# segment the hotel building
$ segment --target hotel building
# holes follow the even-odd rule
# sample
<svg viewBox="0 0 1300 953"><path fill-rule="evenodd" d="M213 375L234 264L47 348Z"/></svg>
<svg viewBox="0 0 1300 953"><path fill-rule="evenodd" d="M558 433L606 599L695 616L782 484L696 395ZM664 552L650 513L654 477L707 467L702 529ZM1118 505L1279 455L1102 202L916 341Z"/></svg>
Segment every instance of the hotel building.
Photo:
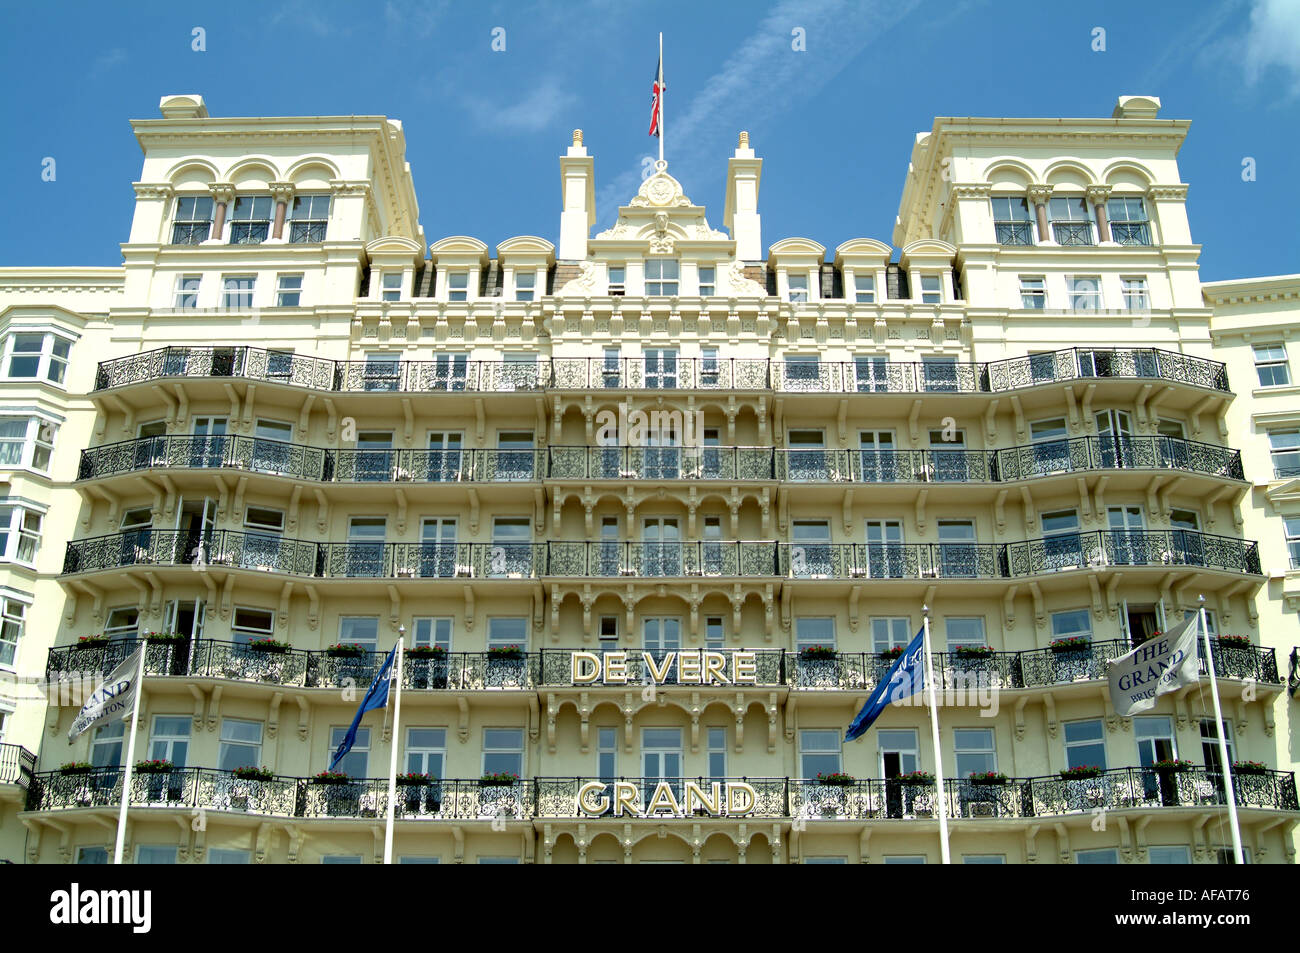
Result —
<svg viewBox="0 0 1300 953"><path fill-rule="evenodd" d="M1123 96L1108 119L938 119L914 143L891 241L764 240L758 202L763 164L744 132L727 164L720 222L660 167L598 232L594 161L578 130L561 159L558 246L540 237L425 236L400 123L381 117L215 118L197 96L165 96L159 118L132 122L144 159L120 268L0 268L0 860L91 864L112 857L128 729L115 723L66 741L83 686L147 643L136 760L171 764L132 776L126 844L131 863L375 863L382 858L391 745L399 746L394 859L444 863L939 862L939 811L948 814L954 863L1216 863L1231 857L1224 771L1232 770L1249 862L1294 862L1295 647L1300 644L1300 276L1201 284L1176 158L1190 123L1158 118L1158 99ZM1131 719L1110 706L1104 663L1198 610L1203 595L1225 716L1215 723L1207 676ZM928 707L896 705L855 743L843 731L923 619L930 618L945 789L938 795ZM406 637L399 726L388 709L367 714L339 779L318 779L398 635Z"/></svg>

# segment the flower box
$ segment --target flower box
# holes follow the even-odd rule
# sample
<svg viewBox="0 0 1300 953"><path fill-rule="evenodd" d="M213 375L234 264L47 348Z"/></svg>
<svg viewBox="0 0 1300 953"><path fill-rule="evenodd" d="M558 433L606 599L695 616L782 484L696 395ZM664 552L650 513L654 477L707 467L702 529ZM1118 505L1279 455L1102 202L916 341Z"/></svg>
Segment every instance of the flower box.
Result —
<svg viewBox="0 0 1300 953"><path fill-rule="evenodd" d="M894 779L902 784L929 785L933 784L935 780L934 775L923 771L914 771Z"/></svg>
<svg viewBox="0 0 1300 953"><path fill-rule="evenodd" d="M414 786L427 785L431 783L431 777L427 774L410 773L401 775L396 778L396 783L400 786Z"/></svg>
<svg viewBox="0 0 1300 953"><path fill-rule="evenodd" d="M1252 644L1249 638L1245 636L1233 635L1223 635L1218 638L1218 643L1221 648L1242 649L1247 649L1251 648Z"/></svg>
<svg viewBox="0 0 1300 953"><path fill-rule="evenodd" d="M325 650L328 657L343 658L359 658L368 653L364 646L357 644L344 644L340 643L329 647Z"/></svg>
<svg viewBox="0 0 1300 953"><path fill-rule="evenodd" d="M989 772L987 773L972 773L968 779L971 784L997 785L1004 785L1008 783L1008 779L1006 775L996 772Z"/></svg>
<svg viewBox="0 0 1300 953"><path fill-rule="evenodd" d="M1193 762L1188 760L1174 759L1167 759L1154 762L1151 767L1157 771L1176 772L1184 772L1190 770L1194 767Z"/></svg>
<svg viewBox="0 0 1300 953"><path fill-rule="evenodd" d="M953 655L958 659L962 660L973 659L987 659L993 657L994 651L990 646L972 646L959 646L953 651Z"/></svg>
<svg viewBox="0 0 1300 953"><path fill-rule="evenodd" d="M885 650L879 653L879 656L883 659L890 660L894 660L898 658L903 654L905 647L901 646L897 646Z"/></svg>
<svg viewBox="0 0 1300 953"><path fill-rule="evenodd" d="M1053 640L1048 646L1054 652L1061 652L1082 651L1090 649L1090 640L1082 637L1070 637Z"/></svg>
<svg viewBox="0 0 1300 953"><path fill-rule="evenodd" d="M821 645L806 646L798 652L800 661L809 661L832 660L837 657L837 652L834 647Z"/></svg>
<svg viewBox="0 0 1300 953"><path fill-rule="evenodd" d="M483 775L479 780L480 787L500 787L511 786L520 780L518 776L508 772L501 773L491 773Z"/></svg>
<svg viewBox="0 0 1300 953"><path fill-rule="evenodd" d="M1263 763L1252 761L1235 761L1232 765L1233 773L1239 775L1265 775L1269 769Z"/></svg>
<svg viewBox="0 0 1300 953"><path fill-rule="evenodd" d="M63 775L79 775L91 773L95 769L92 764L85 762L71 762L63 764L59 769L59 773Z"/></svg>
<svg viewBox="0 0 1300 953"><path fill-rule="evenodd" d="M273 778L273 773L269 768L248 766L234 768L232 774L234 778L243 780L268 781Z"/></svg>
<svg viewBox="0 0 1300 953"><path fill-rule="evenodd" d="M247 644L248 650L278 654L282 654L287 653L289 649L289 644L270 639L264 639L260 640L250 640Z"/></svg>
<svg viewBox="0 0 1300 953"><path fill-rule="evenodd" d="M856 779L848 774L841 772L834 772L830 773L819 773L816 779L818 784L826 786L850 786L854 784Z"/></svg>
<svg viewBox="0 0 1300 953"><path fill-rule="evenodd" d="M1103 769L1096 766L1081 766L1077 767L1058 771L1060 778L1067 780L1073 780L1088 779L1100 777L1103 773Z"/></svg>
<svg viewBox="0 0 1300 953"><path fill-rule="evenodd" d="M108 636L99 635L79 637L73 648L99 648L107 645L110 641Z"/></svg>
<svg viewBox="0 0 1300 953"><path fill-rule="evenodd" d="M499 646L489 648L487 652L488 659L492 661L515 660L522 660L525 654L521 646Z"/></svg>
<svg viewBox="0 0 1300 953"><path fill-rule="evenodd" d="M174 767L173 763L164 759L138 761L134 767L135 771L142 774L159 774L171 772Z"/></svg>
<svg viewBox="0 0 1300 953"><path fill-rule="evenodd" d="M413 659L422 659L445 658L448 654L446 649L441 646L419 645L421 646L415 646L405 652L406 656Z"/></svg>
<svg viewBox="0 0 1300 953"><path fill-rule="evenodd" d="M310 780L312 784L339 785L349 783L351 780L347 774L340 772L334 772L326 771L313 776Z"/></svg>
<svg viewBox="0 0 1300 953"><path fill-rule="evenodd" d="M143 637L148 643L155 644L173 644L183 642L188 640L188 636L177 632L146 632Z"/></svg>

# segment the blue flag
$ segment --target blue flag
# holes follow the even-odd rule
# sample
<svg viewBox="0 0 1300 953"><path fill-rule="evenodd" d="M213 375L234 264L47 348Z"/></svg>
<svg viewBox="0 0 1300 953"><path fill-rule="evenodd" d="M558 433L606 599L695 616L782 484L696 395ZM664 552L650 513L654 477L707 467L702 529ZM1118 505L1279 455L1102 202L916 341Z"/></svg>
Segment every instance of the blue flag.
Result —
<svg viewBox="0 0 1300 953"><path fill-rule="evenodd" d="M333 771L354 745L358 728L363 715L368 711L387 706L388 701L391 673L397 649L395 644L362 701L346 734L333 756L328 770Z"/></svg>
<svg viewBox="0 0 1300 953"><path fill-rule="evenodd" d="M846 731L845 741L852 741L864 734L885 708L890 704L908 697L922 690L925 685L924 626L902 653L869 697Z"/></svg>

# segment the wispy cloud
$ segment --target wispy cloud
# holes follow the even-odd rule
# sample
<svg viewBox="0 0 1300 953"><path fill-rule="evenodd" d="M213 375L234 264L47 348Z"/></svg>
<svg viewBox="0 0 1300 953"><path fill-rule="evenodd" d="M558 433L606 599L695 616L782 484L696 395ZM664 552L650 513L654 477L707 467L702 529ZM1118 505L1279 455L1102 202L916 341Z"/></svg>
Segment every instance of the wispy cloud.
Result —
<svg viewBox="0 0 1300 953"><path fill-rule="evenodd" d="M1247 82L1256 85L1271 68L1281 72L1288 99L1300 95L1300 0L1255 0L1251 13L1249 26L1244 39L1243 59Z"/></svg>
<svg viewBox="0 0 1300 953"><path fill-rule="evenodd" d="M384 6L384 17L388 26L420 39L428 38L440 22L449 5L448 0L387 0Z"/></svg>
<svg viewBox="0 0 1300 953"><path fill-rule="evenodd" d="M665 107L665 130L669 146L670 170L690 195L693 182L717 164L719 151L729 147L739 129L755 130L759 146L764 130L776 130L796 105L808 100L826 86L850 61L918 5L918 0L889 2L852 0L781 0L692 98L676 106L672 79L669 75ZM612 222L618 205L632 197L641 179L640 159L633 167L615 176L598 193L597 206L602 224ZM796 27L802 29L807 51L797 51L792 47Z"/></svg>
<svg viewBox="0 0 1300 953"><path fill-rule="evenodd" d="M124 48L113 48L101 54L92 61L89 71L90 77L97 77L126 62L129 58Z"/></svg>
<svg viewBox="0 0 1300 953"><path fill-rule="evenodd" d="M1222 52L1220 42L1225 35L1225 24L1240 17L1240 10L1246 0L1224 0L1204 15L1188 24L1186 28L1173 35L1171 40L1154 58L1139 80L1142 88L1131 91L1138 94L1159 95L1163 85L1173 73L1195 63L1207 55L1211 57L1217 52Z"/></svg>
<svg viewBox="0 0 1300 953"><path fill-rule="evenodd" d="M523 98L509 105L494 103L477 96L467 96L464 100L469 109L473 120L480 129L500 134L531 133L550 128L561 112L577 101L573 94L563 90L555 79L546 79L536 86Z"/></svg>

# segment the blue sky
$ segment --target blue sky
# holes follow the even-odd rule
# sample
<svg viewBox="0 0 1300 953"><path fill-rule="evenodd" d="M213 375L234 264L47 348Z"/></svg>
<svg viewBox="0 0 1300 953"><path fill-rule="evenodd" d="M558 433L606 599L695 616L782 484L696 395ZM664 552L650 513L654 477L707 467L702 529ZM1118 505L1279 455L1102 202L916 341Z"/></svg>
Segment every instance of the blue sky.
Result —
<svg viewBox="0 0 1300 953"><path fill-rule="evenodd" d="M202 93L213 115L382 114L402 120L427 238L469 233L490 244L520 233L557 239L560 200L557 159L579 126L595 159L599 226L605 226L638 185L642 157L657 148L646 132L658 30L665 33L669 169L720 228L726 160L742 127L765 162L760 204L766 245L784 236L808 236L830 248L851 237L890 239L913 137L939 115L1107 117L1119 94L1154 94L1163 98L1162 118L1189 118L1194 123L1179 158L1204 280L1300 272L1300 232L1296 226L1300 97L1300 0L1230 0L1214 3L995 3L990 0L785 0L775 3L628 2L624 0L556 0L537 4L392 1L361 4L277 0L212 4L32 4L4 9L0 23L1 116L9 139L0 157L9 226L0 230L0 265L119 265L142 159L127 120L156 117L161 95ZM195 26L206 30L206 52L190 49ZM40 178L45 156L56 159L56 181ZM492 51L493 28L505 28L505 52ZM1242 181L1242 162L1254 158L1256 181ZM792 50L793 29L803 29L807 50ZM1105 29L1105 51L1093 50L1095 27Z"/></svg>

